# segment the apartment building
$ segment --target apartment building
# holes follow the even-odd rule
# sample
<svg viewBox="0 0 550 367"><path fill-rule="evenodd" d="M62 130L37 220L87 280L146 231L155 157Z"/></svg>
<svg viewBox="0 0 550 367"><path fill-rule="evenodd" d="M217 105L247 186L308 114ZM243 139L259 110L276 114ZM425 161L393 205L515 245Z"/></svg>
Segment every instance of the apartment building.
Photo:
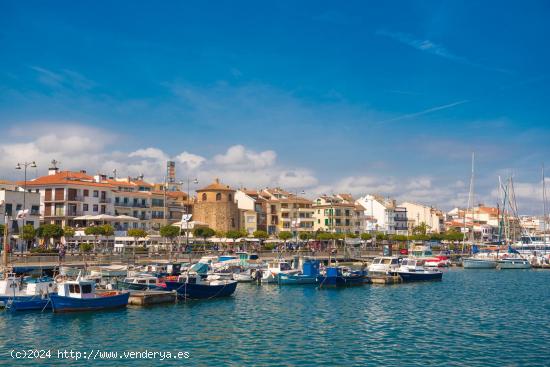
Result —
<svg viewBox="0 0 550 367"><path fill-rule="evenodd" d="M442 212L439 210L430 206L412 202L404 202L398 206L406 209L406 214L408 221L409 230L412 230L413 227L418 226L423 223L427 225L429 233L441 233L444 229L444 218Z"/></svg>
<svg viewBox="0 0 550 367"><path fill-rule="evenodd" d="M365 225L364 207L356 203L350 194L340 194L331 196L323 195L317 198L313 201L314 217L314 231L320 231L342 233L350 233L359 234L364 231Z"/></svg>
<svg viewBox="0 0 550 367"><path fill-rule="evenodd" d="M34 189L29 189L25 192L14 184L8 186L9 188L0 187L0 224L6 224L6 220L7 218L10 231L17 233L18 228L24 225L32 225L36 228L38 228L40 221L40 194ZM29 211L23 216L17 216L25 209Z"/></svg>
<svg viewBox="0 0 550 367"><path fill-rule="evenodd" d="M235 201L241 213L241 227L250 235L257 230L267 231L267 216L266 212L267 208L267 199L263 197L259 191L243 188L236 191L235 196Z"/></svg>
<svg viewBox="0 0 550 367"><path fill-rule="evenodd" d="M104 214L113 215L114 213L112 185L99 181L97 177L90 176L83 170L78 172L66 171L60 171L57 167L49 168L49 174L26 182L27 189L31 190L38 191L40 195L40 214L42 222L56 224L63 226L71 226L76 227L81 224L73 218L85 215L93 215Z"/></svg>
<svg viewBox="0 0 550 367"><path fill-rule="evenodd" d="M378 195L365 195L357 200L356 203L360 205L365 209L364 214L366 218L371 218L366 220L367 226L367 231L372 231L383 232L389 234L407 234L407 213L406 208L398 207L395 200L384 198Z"/></svg>
<svg viewBox="0 0 550 367"><path fill-rule="evenodd" d="M279 188L267 188L262 190L260 194L266 201L267 230L269 234L277 234L282 231L291 231L295 236L302 232L309 232L314 230L314 226L315 218L313 217L314 211L312 207L313 203L312 201L297 195L297 193L292 193Z"/></svg>

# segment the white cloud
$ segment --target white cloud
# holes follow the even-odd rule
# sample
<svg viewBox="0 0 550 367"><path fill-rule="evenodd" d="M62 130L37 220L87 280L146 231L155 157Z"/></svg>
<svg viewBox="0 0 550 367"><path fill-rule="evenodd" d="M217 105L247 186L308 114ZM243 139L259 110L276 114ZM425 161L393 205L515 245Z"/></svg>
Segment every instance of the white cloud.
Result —
<svg viewBox="0 0 550 367"><path fill-rule="evenodd" d="M185 151L175 157L176 162L178 162L186 166L189 170L193 170L197 168L203 164L206 160L204 157Z"/></svg>
<svg viewBox="0 0 550 367"><path fill-rule="evenodd" d="M225 154L216 155L214 158L214 162L223 166L251 166L255 168L262 168L271 166L275 163L277 156L275 152L271 150L268 150L260 152L255 152L251 150L247 150L243 145L236 145L229 147Z"/></svg>

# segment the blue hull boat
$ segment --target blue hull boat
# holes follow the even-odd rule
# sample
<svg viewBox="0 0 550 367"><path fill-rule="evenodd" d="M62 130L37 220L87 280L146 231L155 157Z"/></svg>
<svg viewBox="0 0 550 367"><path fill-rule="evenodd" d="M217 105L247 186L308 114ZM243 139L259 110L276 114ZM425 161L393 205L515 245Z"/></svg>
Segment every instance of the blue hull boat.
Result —
<svg viewBox="0 0 550 367"><path fill-rule="evenodd" d="M353 272L348 275L344 275L341 269L332 267L326 269L326 275L321 275L316 278L318 282L320 287L338 287L359 286L363 285L365 281L365 276L363 272Z"/></svg>
<svg viewBox="0 0 550 367"><path fill-rule="evenodd" d="M235 292L237 285L236 281L227 282L226 284L215 285L205 284L197 284L180 282L170 281L166 281L166 290L171 291L176 290L178 294L178 297L188 299L199 299L223 297L230 296Z"/></svg>
<svg viewBox="0 0 550 367"><path fill-rule="evenodd" d="M69 312L88 311L109 309L118 308L122 308L127 306L130 294L127 292L118 294L101 296L90 298L78 298L65 296L53 295L51 296L51 300L53 312Z"/></svg>
<svg viewBox="0 0 550 367"><path fill-rule="evenodd" d="M43 310L52 310L52 304L49 298L44 298L37 296L30 296L26 297L24 296L14 298L6 303L6 308L12 311L20 311Z"/></svg>
<svg viewBox="0 0 550 367"><path fill-rule="evenodd" d="M310 284L316 284L317 282L317 276L313 275L293 274L279 274L278 279L279 284L284 285L289 285Z"/></svg>
<svg viewBox="0 0 550 367"><path fill-rule="evenodd" d="M442 280L442 272L435 272L430 271L422 272L404 272L398 271L397 273L401 278L403 282L407 282L430 281L435 281Z"/></svg>

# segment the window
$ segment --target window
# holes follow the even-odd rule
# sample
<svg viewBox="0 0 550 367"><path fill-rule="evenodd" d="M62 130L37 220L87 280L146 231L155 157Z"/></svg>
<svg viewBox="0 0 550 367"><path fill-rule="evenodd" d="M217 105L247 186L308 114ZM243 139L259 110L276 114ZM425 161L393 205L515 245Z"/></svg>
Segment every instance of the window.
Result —
<svg viewBox="0 0 550 367"><path fill-rule="evenodd" d="M88 189L84 189L83 191L83 195L84 197L88 197L89 195L89 191Z"/></svg>
<svg viewBox="0 0 550 367"><path fill-rule="evenodd" d="M5 206L5 211L6 215L11 216L12 216L12 204L10 203L6 203Z"/></svg>
<svg viewBox="0 0 550 367"><path fill-rule="evenodd" d="M229 194L228 196L228 200L231 201L232 201L232 194Z"/></svg>
<svg viewBox="0 0 550 367"><path fill-rule="evenodd" d="M98 206L99 205L95 204L93 206L93 211L96 212L98 211Z"/></svg>
<svg viewBox="0 0 550 367"><path fill-rule="evenodd" d="M202 201L206 201L207 199L207 195L208 194L204 193L202 195Z"/></svg>
<svg viewBox="0 0 550 367"><path fill-rule="evenodd" d="M16 210L17 212L21 210L22 208L22 204L17 204L16 206Z"/></svg>
<svg viewBox="0 0 550 367"><path fill-rule="evenodd" d="M82 287L82 293L86 294L88 293L92 293L92 285L90 284L83 284Z"/></svg>
<svg viewBox="0 0 550 367"><path fill-rule="evenodd" d="M98 196L99 198L99 192L98 190L94 190L93 193L93 197L97 198Z"/></svg>
<svg viewBox="0 0 550 367"><path fill-rule="evenodd" d="M89 209L88 204L83 204L83 211L88 211Z"/></svg>
<svg viewBox="0 0 550 367"><path fill-rule="evenodd" d="M247 223L254 223L255 221L255 217L253 216L247 216Z"/></svg>
<svg viewBox="0 0 550 367"><path fill-rule="evenodd" d="M221 193L216 193L216 201L221 201Z"/></svg>

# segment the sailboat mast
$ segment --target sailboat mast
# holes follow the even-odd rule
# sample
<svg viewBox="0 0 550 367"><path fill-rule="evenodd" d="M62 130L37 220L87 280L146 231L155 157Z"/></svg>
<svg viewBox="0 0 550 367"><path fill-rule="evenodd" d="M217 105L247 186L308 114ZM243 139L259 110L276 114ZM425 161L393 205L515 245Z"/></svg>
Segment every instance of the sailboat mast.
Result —
<svg viewBox="0 0 550 367"><path fill-rule="evenodd" d="M545 181L545 177L544 164L543 162L542 169L542 191L543 211L543 238L544 254L546 254L546 226L547 222L546 207L546 198Z"/></svg>
<svg viewBox="0 0 550 367"><path fill-rule="evenodd" d="M472 152L472 159L471 180L471 191L472 201L471 205L472 211L472 225L471 242L472 246L474 244L475 236L474 227L475 229L475 191L474 187L475 169L474 170L475 164L475 154L476 153Z"/></svg>

